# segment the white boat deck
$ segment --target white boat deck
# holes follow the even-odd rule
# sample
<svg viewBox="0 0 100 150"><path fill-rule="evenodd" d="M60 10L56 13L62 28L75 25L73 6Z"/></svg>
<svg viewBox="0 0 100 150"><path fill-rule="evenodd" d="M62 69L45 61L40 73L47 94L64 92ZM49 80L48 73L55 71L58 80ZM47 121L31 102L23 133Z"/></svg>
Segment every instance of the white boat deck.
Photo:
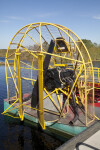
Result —
<svg viewBox="0 0 100 150"><path fill-rule="evenodd" d="M66 149L71 150L100 150L100 120L99 120L97 121L92 125L78 135L74 137L68 141L67 141L55 150L68 150Z"/></svg>
<svg viewBox="0 0 100 150"><path fill-rule="evenodd" d="M78 143L78 144L74 150L100 150L100 130L98 131L86 140L84 142L80 143Z"/></svg>

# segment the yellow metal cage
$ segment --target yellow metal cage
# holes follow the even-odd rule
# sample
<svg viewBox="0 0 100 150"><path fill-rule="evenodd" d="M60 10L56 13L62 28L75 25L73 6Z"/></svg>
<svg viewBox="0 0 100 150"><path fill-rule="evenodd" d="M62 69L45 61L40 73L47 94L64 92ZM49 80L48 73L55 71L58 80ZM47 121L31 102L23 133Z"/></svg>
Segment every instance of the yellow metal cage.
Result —
<svg viewBox="0 0 100 150"><path fill-rule="evenodd" d="M86 47L80 38L73 32L69 29L63 26L56 24L50 23L41 22L37 23L33 23L25 26L18 31L14 36L11 41L7 50L5 62L6 81L7 85L7 101L12 103L2 114L9 114L7 113L14 109L17 109L19 116L13 116L14 118L18 117L22 120L24 120L24 115L27 111L30 112L33 110L37 112L38 110L38 117L39 122L43 129L45 129L45 122L54 122L58 120L63 117L67 116L69 113L69 102L71 98L71 94L73 90L78 88L79 94L75 95L77 104L79 105L79 98L85 109L85 116L83 119L84 124L87 126L94 120L94 72L92 63L91 58ZM48 92L44 85L43 66L43 62L46 55L51 55L51 59L50 61L49 68L63 67L74 70L76 77L73 85L70 91L67 86L67 90L60 88L55 88L53 92ZM23 101L23 95L30 93L32 93L32 89L38 77L39 83L39 108L34 108L30 105ZM57 38L60 38L65 43L67 50L62 50L61 47L57 46ZM55 46L52 54L47 52L51 39L55 42ZM60 99L59 90L61 94L66 95L66 99L64 105ZM51 115L56 116L51 119L46 117L48 113ZM50 108L49 104L56 108L54 109ZM93 83L90 87L89 82ZM65 113L64 111L67 106L67 110ZM57 95L55 100L54 94ZM90 96L92 97L90 101ZM59 48L59 51L56 49ZM47 99L49 96L49 100ZM52 102L45 102L50 101Z"/></svg>

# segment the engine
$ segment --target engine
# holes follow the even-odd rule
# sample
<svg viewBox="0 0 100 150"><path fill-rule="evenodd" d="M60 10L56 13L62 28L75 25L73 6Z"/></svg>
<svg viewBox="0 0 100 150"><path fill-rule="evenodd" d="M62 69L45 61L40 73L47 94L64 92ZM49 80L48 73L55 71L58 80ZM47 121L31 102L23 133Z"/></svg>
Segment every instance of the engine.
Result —
<svg viewBox="0 0 100 150"><path fill-rule="evenodd" d="M44 86L48 91L52 91L56 88L61 88L61 85L63 85L63 87L68 85L72 85L71 84L75 79L75 74L73 70L66 69L65 67L56 67L58 68L48 69L45 75L44 82Z"/></svg>

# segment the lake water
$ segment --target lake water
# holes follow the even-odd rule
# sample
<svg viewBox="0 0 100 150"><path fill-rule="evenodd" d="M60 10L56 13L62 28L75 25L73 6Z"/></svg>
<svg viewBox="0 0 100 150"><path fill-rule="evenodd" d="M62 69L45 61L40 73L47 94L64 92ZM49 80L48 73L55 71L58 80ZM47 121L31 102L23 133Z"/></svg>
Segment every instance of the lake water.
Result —
<svg viewBox="0 0 100 150"><path fill-rule="evenodd" d="M16 123L14 118L14 120L9 117L2 115L1 114L3 112L4 108L3 99L5 99L7 96L6 86L5 71L5 67L4 65L0 65L0 146L0 150L43 150L41 149L48 150L53 150L61 145L61 144L65 142L57 139L43 132L42 132L38 129L36 127L27 125L24 122L23 125L20 121L16 121ZM100 67L100 63L96 62L94 62L94 66L96 67ZM0 62L4 62L4 58L0 58Z"/></svg>
<svg viewBox="0 0 100 150"><path fill-rule="evenodd" d="M19 121L16 121L16 123L14 118L14 120L9 117L2 115L1 114L3 112L4 108L3 99L5 99L7 96L6 86L5 71L5 67L4 65L0 65L0 146L0 150L43 150L41 149L48 150L53 150L61 145L64 141L59 140L56 138L45 133L40 131L40 130L33 126L29 126L24 123L23 124ZM4 58L0 58L0 61L4 62Z"/></svg>

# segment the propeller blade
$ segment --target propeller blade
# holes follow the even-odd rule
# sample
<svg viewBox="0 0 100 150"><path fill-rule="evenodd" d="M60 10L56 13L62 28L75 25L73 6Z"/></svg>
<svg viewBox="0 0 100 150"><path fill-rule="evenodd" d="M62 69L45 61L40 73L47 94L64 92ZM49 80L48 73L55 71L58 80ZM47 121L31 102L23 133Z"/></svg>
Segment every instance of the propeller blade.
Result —
<svg viewBox="0 0 100 150"><path fill-rule="evenodd" d="M31 106L34 107L38 106L39 98L39 93L38 82L38 78L37 81L35 83L32 93ZM45 75L48 69L51 57L51 55L47 54L46 55L43 63L44 75ZM47 53L51 53L52 54L54 47L55 44L53 40L51 40Z"/></svg>

